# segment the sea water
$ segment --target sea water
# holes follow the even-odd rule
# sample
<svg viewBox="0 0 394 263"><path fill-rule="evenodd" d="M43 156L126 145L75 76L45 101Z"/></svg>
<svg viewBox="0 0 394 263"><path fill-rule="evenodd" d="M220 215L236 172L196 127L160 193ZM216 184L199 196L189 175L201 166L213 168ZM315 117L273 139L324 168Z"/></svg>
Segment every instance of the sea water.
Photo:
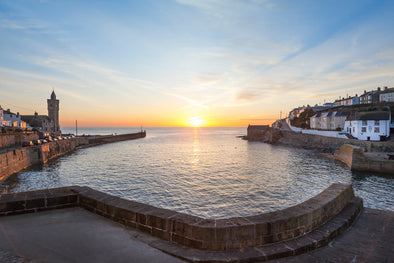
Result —
<svg viewBox="0 0 394 263"><path fill-rule="evenodd" d="M219 218L252 215L282 209L302 202L316 195L333 183L352 184L356 195L364 198L364 206L380 209L394 210L394 189L393 176L370 173L352 173L347 166L338 161L324 157L315 151L277 145L271 145L259 142L249 142L236 137L246 133L246 128L146 128L147 138L119 142L77 150L72 153L50 161L46 164L33 167L19 173L8 181L11 192L75 185L88 186L107 193L158 207L170 209L207 218ZM78 134L118 134L138 132L140 128L107 128L78 128ZM75 133L75 128L62 128L63 133Z"/></svg>

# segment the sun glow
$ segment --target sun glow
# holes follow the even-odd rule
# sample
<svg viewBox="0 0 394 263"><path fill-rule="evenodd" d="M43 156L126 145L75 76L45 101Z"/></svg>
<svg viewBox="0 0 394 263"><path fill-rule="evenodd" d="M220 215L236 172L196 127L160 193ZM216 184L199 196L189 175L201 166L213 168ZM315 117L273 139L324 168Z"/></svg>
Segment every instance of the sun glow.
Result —
<svg viewBox="0 0 394 263"><path fill-rule="evenodd" d="M199 117L194 117L190 118L188 122L189 124L189 126L194 127L200 127L205 125L205 121Z"/></svg>

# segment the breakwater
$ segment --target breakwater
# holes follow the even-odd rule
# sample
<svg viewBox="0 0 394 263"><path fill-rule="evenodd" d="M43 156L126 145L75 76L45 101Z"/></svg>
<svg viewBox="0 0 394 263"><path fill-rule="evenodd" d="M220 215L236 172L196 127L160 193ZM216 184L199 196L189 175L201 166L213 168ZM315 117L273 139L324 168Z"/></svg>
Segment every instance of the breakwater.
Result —
<svg viewBox="0 0 394 263"><path fill-rule="evenodd" d="M64 154L74 150L79 146L88 144L87 138L80 137L72 139L56 141L40 145L33 146L21 148L17 148L0 154L0 182L4 180L9 176L15 173L32 165L45 163L49 160L56 157Z"/></svg>
<svg viewBox="0 0 394 263"><path fill-rule="evenodd" d="M343 231L352 223L362 209L362 199L354 196L353 190L350 185L334 184L316 196L300 204L281 210L269 213L252 216L220 219L205 219L120 198L86 187L75 186L2 195L0 199L0 216L41 211L51 209L75 206L80 206L90 211L130 227L136 228L152 235L168 241L203 250L220 251L260 246L257 251L265 251L266 245L275 243L283 256L299 254L326 244ZM256 259L263 258L272 251L267 251L253 255ZM299 239L309 233L313 234L312 238Z"/></svg>
<svg viewBox="0 0 394 263"><path fill-rule="evenodd" d="M146 137L146 131L140 131L142 132L126 134L114 135L100 135L86 136L88 140L88 144L89 146L93 146L103 144L116 142L121 141L137 139Z"/></svg>
<svg viewBox="0 0 394 263"><path fill-rule="evenodd" d="M366 171L386 173L394 173L394 160L387 160L389 159L384 157L365 153L363 148L351 145L345 144L338 149L334 152L333 157L347 164L352 171Z"/></svg>
<svg viewBox="0 0 394 263"><path fill-rule="evenodd" d="M39 145L21 148L14 148L0 153L0 183L13 174L31 166L37 164L42 164L56 157L63 155L72 151L79 147L93 146L120 141L142 138L146 136L146 132L139 132L141 133L124 134L120 135L98 136L84 136L73 138L66 140L60 140Z"/></svg>

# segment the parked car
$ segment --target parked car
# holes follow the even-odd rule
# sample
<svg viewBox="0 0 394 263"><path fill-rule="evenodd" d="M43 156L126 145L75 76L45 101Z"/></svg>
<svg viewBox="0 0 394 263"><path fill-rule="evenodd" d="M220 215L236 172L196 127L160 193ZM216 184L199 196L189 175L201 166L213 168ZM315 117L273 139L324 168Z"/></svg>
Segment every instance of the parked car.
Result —
<svg viewBox="0 0 394 263"><path fill-rule="evenodd" d="M41 143L41 141L39 140L34 140L31 142L35 145L40 145Z"/></svg>
<svg viewBox="0 0 394 263"><path fill-rule="evenodd" d="M22 147L26 147L33 146L34 145L32 141L25 141L22 143Z"/></svg>

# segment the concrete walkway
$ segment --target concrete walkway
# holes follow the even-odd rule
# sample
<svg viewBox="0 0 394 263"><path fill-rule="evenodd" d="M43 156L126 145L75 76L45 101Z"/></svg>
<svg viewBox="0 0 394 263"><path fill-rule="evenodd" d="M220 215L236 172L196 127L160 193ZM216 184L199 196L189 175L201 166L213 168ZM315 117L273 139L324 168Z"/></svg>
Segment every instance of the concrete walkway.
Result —
<svg viewBox="0 0 394 263"><path fill-rule="evenodd" d="M179 246L156 238L133 229L129 229L108 219L89 212L80 207L76 207L29 214L0 217L0 262L150 262L185 262L150 246L146 243L167 242L169 246ZM279 259L271 262L285 263L292 262L394 262L394 225L393 218L394 212L370 209L365 209L353 225L345 232L327 246L306 253L298 256ZM193 260L198 261L203 260L196 255ZM185 253L192 253L191 250L185 249Z"/></svg>
<svg viewBox="0 0 394 263"><path fill-rule="evenodd" d="M137 239L138 233L134 230L127 229L121 225L105 218L89 212L81 208L76 207L22 215L0 217L0 262L115 262L184 262L165 253L153 248Z"/></svg>

